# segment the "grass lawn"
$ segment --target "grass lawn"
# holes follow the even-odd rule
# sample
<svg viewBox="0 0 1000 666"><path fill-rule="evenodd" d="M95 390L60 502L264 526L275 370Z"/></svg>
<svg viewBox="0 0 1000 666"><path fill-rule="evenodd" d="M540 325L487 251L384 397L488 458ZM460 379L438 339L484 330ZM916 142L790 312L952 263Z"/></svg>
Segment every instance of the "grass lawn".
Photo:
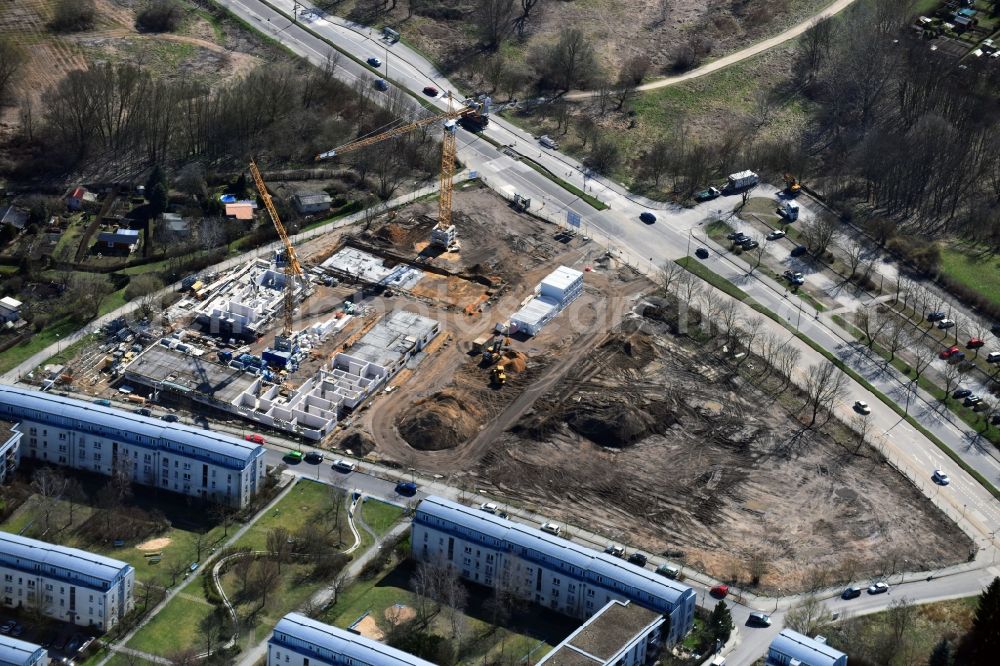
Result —
<svg viewBox="0 0 1000 666"><path fill-rule="evenodd" d="M113 292L102 301L99 311L99 316L109 313L116 309L125 305L126 301L124 297L125 288Z"/></svg>
<svg viewBox="0 0 1000 666"><path fill-rule="evenodd" d="M287 495L265 515L261 516L257 521L234 545L238 547L247 547L253 550L265 550L268 531L277 527L283 527L293 534L307 525L315 524L319 512L328 505L333 492L341 492L334 488L308 479L300 479ZM343 539L350 541L351 535L344 519ZM345 516L349 500L345 497L342 510Z"/></svg>
<svg viewBox="0 0 1000 666"><path fill-rule="evenodd" d="M0 526L5 531L42 539L62 545L81 548L127 562L134 565L138 582L168 586L172 581L170 570L173 565L188 564L197 561L196 533L173 526L164 532L151 537L170 540L160 549L140 551L133 542L117 548L110 543L96 544L82 537L77 529L95 512L92 507L82 504L74 508L73 524L68 526L69 502L59 501L51 513L53 525L45 532L43 503L40 497L36 495L30 498L5 521ZM210 529L203 538L202 559L206 557L212 545L224 538L222 526ZM161 561L157 564L151 564L145 555L150 552L161 552Z"/></svg>
<svg viewBox="0 0 1000 666"><path fill-rule="evenodd" d="M68 317L51 323L40 332L32 334L28 339L0 353L0 373L6 372L58 340L66 337L80 327L79 323Z"/></svg>
<svg viewBox="0 0 1000 666"><path fill-rule="evenodd" d="M366 499L361 508L362 520L379 535L383 535L401 518L404 512L402 508L383 502L371 499Z"/></svg>
<svg viewBox="0 0 1000 666"><path fill-rule="evenodd" d="M214 611L214 606L203 599L198 599L193 595L188 595L187 591L201 588L200 579L196 579L166 606L141 630L127 643L128 647L161 656L165 656L187 647L193 646L200 642L199 631L199 624Z"/></svg>
<svg viewBox="0 0 1000 666"><path fill-rule="evenodd" d="M940 271L952 279L975 291L996 305L1000 305L1000 257L989 255L982 259L978 259L973 255L954 247L942 246L941 251Z"/></svg>
<svg viewBox="0 0 1000 666"><path fill-rule="evenodd" d="M969 630L979 597L964 598L916 606L913 618L904 632L898 648L889 660L884 662L875 656L878 646L892 636L893 630L889 612L882 612L850 619L831 628L825 628L823 632L832 646L849 654L849 661L866 657L872 662L885 663L891 666L902 666L910 664L926 664L933 648L943 638L949 638L954 649L954 642Z"/></svg>

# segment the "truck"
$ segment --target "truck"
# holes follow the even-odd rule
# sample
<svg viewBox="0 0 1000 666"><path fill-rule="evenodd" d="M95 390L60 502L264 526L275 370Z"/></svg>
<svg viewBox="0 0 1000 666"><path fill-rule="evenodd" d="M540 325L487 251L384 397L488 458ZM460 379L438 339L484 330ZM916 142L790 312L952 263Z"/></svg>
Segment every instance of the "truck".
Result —
<svg viewBox="0 0 1000 666"><path fill-rule="evenodd" d="M796 202L789 200L784 200L779 203L778 212L782 216L789 222L794 222L799 217L799 207Z"/></svg>
<svg viewBox="0 0 1000 666"><path fill-rule="evenodd" d="M558 149L558 142L547 135L542 135L538 140L541 145L546 148L553 149Z"/></svg>
<svg viewBox="0 0 1000 666"><path fill-rule="evenodd" d="M706 189L700 191L695 194L695 199L700 202L712 200L722 195L719 189L710 186Z"/></svg>
<svg viewBox="0 0 1000 666"><path fill-rule="evenodd" d="M754 172L747 170L728 175L727 189L734 191L742 190L759 184L759 176Z"/></svg>

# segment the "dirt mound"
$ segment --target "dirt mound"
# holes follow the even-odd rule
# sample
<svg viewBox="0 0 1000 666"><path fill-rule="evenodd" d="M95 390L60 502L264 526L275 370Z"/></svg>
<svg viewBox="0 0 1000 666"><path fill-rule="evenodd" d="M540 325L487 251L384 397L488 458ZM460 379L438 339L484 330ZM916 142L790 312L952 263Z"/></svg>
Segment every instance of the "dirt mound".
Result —
<svg viewBox="0 0 1000 666"><path fill-rule="evenodd" d="M367 455L375 449L375 442L370 435L362 431L351 431L340 443L343 449L348 450L356 456L362 457Z"/></svg>
<svg viewBox="0 0 1000 666"><path fill-rule="evenodd" d="M656 356L656 352L649 335L636 331L628 335L617 335L609 339L602 347L609 355L613 354L619 356L621 361L630 366L640 369L652 362Z"/></svg>
<svg viewBox="0 0 1000 666"><path fill-rule="evenodd" d="M511 350L503 351L502 357L505 371L509 373L519 373L524 372L527 366L527 357L524 353Z"/></svg>
<svg viewBox="0 0 1000 666"><path fill-rule="evenodd" d="M403 244L407 240L408 234L401 226L395 223L389 223L379 228L375 233L375 237L396 246Z"/></svg>
<svg viewBox="0 0 1000 666"><path fill-rule="evenodd" d="M565 413L565 421L573 431L601 446L623 448L634 444L651 435L664 433L677 420L664 404L657 403L642 408L622 395L591 395L584 398Z"/></svg>
<svg viewBox="0 0 1000 666"><path fill-rule="evenodd" d="M398 424L400 435L413 447L422 450L441 450L454 448L470 440L478 431L484 415L480 407L453 390L445 390L413 403L403 414Z"/></svg>

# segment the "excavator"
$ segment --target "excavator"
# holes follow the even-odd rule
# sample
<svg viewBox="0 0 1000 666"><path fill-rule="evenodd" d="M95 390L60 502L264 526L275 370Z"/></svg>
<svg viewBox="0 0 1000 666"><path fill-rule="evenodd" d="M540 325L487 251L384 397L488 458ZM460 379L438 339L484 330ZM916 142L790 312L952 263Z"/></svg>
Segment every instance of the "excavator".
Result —
<svg viewBox="0 0 1000 666"><path fill-rule="evenodd" d="M498 335L489 346L485 347L483 351L483 360L488 364L493 364L500 360L502 352L505 348L509 348L510 344L510 338L506 336L502 337Z"/></svg>
<svg viewBox="0 0 1000 666"><path fill-rule="evenodd" d="M789 195L794 196L798 194L801 190L801 185L798 179L788 173L784 173L784 179L786 186L786 191Z"/></svg>
<svg viewBox="0 0 1000 666"><path fill-rule="evenodd" d="M494 366L491 372L491 380L493 385L500 387L504 385L506 381L506 375L503 360Z"/></svg>

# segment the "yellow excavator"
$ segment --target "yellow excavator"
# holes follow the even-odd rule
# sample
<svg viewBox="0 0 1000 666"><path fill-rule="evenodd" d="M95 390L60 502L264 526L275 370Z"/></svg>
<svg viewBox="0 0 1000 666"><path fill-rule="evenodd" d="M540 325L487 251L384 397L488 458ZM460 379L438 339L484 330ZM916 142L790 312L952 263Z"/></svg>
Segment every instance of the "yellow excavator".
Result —
<svg viewBox="0 0 1000 666"><path fill-rule="evenodd" d="M491 372L491 380L494 385L500 387L504 385L506 381L506 375L503 361L494 366Z"/></svg>
<svg viewBox="0 0 1000 666"><path fill-rule="evenodd" d="M788 173L784 173L784 179L786 186L786 190L789 195L796 196L801 190L801 185L798 179Z"/></svg>

